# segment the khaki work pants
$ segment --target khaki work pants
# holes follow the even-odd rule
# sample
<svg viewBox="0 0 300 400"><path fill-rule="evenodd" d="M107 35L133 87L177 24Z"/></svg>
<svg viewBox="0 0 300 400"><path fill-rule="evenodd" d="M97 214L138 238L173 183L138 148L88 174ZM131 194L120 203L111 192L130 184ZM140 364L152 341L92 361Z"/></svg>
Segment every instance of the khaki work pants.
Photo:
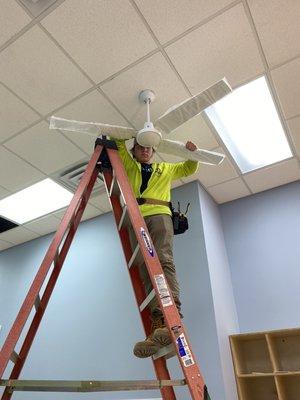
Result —
<svg viewBox="0 0 300 400"><path fill-rule="evenodd" d="M173 258L173 225L171 216L164 214L155 215L144 217L150 235L159 259L164 273L179 313L182 317L181 311L180 293L180 289L176 274ZM144 285L147 296L152 291L152 284L148 272L141 255L137 257L136 262L139 268L140 275ZM153 320L162 317L162 314L155 297L151 302L150 307ZM130 229L130 239L133 247L136 240L133 230Z"/></svg>

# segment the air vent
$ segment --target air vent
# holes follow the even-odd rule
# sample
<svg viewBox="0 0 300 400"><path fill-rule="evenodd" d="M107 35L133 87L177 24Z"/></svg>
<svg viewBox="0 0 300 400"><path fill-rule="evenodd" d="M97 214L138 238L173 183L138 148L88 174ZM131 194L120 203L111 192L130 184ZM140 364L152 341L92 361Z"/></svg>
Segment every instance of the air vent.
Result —
<svg viewBox="0 0 300 400"><path fill-rule="evenodd" d="M4 218L0 216L0 233L2 233L9 230L14 228L18 226L18 225L11 221Z"/></svg>
<svg viewBox="0 0 300 400"><path fill-rule="evenodd" d="M86 161L71 167L67 170L61 171L55 176L53 178L55 181L71 191L75 192L78 186L88 164L88 161ZM97 194L105 192L105 186L103 180L102 175L99 173L94 186L91 196L92 197Z"/></svg>

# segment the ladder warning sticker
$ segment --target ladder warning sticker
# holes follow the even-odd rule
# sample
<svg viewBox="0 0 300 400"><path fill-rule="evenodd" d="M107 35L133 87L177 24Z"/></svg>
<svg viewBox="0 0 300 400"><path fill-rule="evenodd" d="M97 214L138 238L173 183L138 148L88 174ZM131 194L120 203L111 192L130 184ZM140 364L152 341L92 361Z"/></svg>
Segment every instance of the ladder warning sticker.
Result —
<svg viewBox="0 0 300 400"><path fill-rule="evenodd" d="M141 236L142 238L149 254L153 257L154 257L154 249L151 243L151 241L147 233L143 227L140 228Z"/></svg>
<svg viewBox="0 0 300 400"><path fill-rule="evenodd" d="M173 304L172 301L165 278L163 274L159 274L161 275L154 275L154 277L157 287L160 297L160 298L162 302L164 308Z"/></svg>
<svg viewBox="0 0 300 400"><path fill-rule="evenodd" d="M180 356L186 368L187 367L192 365L195 364L190 350L185 338L184 334L180 334L180 335L176 340Z"/></svg>

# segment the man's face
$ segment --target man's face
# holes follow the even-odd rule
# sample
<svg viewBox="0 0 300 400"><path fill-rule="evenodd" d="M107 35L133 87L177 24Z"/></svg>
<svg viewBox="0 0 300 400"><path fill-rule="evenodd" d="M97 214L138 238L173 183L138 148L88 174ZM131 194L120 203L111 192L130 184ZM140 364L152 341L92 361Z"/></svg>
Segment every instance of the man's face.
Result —
<svg viewBox="0 0 300 400"><path fill-rule="evenodd" d="M144 147L138 144L135 144L133 151L133 154L136 160L141 163L150 163L150 161L153 155L153 148L151 147Z"/></svg>

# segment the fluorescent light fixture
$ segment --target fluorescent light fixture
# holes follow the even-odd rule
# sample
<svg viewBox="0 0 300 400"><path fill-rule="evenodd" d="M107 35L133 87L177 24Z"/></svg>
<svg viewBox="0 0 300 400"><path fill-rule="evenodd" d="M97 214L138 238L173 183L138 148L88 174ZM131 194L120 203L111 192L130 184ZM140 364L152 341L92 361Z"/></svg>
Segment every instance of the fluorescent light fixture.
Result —
<svg viewBox="0 0 300 400"><path fill-rule="evenodd" d="M56 183L48 178L5 198L0 201L0 215L19 224L22 224L47 214L62 208L68 205L73 197L73 193L72 193Z"/></svg>
<svg viewBox="0 0 300 400"><path fill-rule="evenodd" d="M261 77L237 89L205 110L205 112L243 173L292 157L291 151L284 132L272 98L266 81L265 77Z"/></svg>

